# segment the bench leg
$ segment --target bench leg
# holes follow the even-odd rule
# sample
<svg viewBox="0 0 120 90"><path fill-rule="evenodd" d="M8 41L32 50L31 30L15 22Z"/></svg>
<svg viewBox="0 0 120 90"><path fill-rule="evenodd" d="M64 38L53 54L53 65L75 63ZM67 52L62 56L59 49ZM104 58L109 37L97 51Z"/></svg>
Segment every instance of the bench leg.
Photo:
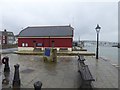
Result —
<svg viewBox="0 0 120 90"><path fill-rule="evenodd" d="M78 62L78 72L80 72L81 67L82 69L82 64Z"/></svg>
<svg viewBox="0 0 120 90"><path fill-rule="evenodd" d="M81 84L80 88L92 88L91 83L91 81L86 81L82 80L82 84Z"/></svg>

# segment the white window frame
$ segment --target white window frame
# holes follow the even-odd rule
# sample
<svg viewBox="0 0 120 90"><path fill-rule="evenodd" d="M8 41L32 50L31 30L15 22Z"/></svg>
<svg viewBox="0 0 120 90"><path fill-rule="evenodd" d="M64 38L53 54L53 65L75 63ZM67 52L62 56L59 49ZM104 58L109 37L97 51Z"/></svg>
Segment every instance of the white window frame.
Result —
<svg viewBox="0 0 120 90"><path fill-rule="evenodd" d="M26 43L25 46L28 47L28 43Z"/></svg>
<svg viewBox="0 0 120 90"><path fill-rule="evenodd" d="M5 44L5 40L3 40L3 44Z"/></svg>
<svg viewBox="0 0 120 90"><path fill-rule="evenodd" d="M22 43L22 47L25 47L25 43Z"/></svg>
<svg viewBox="0 0 120 90"><path fill-rule="evenodd" d="M22 43L22 47L28 47L28 43Z"/></svg>
<svg viewBox="0 0 120 90"><path fill-rule="evenodd" d="M8 43L11 44L14 42L10 40L9 39Z"/></svg>
<svg viewBox="0 0 120 90"><path fill-rule="evenodd" d="M5 36L3 34L3 39L5 39Z"/></svg>

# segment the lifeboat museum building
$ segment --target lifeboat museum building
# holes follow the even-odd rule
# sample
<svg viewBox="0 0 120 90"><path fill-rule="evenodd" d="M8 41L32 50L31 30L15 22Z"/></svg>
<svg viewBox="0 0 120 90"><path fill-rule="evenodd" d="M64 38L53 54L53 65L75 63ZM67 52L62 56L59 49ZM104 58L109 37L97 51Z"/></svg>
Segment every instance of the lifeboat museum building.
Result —
<svg viewBox="0 0 120 90"><path fill-rule="evenodd" d="M44 48L49 48L53 47L57 49L58 52L61 49L66 49L70 51L72 51L73 34L73 30L74 30L70 25L66 26L42 26L28 27L24 29L19 33L18 40L18 50L34 50L36 48L41 48L39 49L44 50Z"/></svg>

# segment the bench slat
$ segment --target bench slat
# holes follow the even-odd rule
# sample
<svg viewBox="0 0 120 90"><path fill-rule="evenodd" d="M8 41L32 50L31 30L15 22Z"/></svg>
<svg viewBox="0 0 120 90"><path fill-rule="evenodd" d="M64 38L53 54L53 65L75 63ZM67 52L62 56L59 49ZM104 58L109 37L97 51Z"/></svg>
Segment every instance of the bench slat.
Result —
<svg viewBox="0 0 120 90"><path fill-rule="evenodd" d="M83 55L78 55L78 60L83 61L85 61L85 59Z"/></svg>
<svg viewBox="0 0 120 90"><path fill-rule="evenodd" d="M95 81L92 76L88 67L88 65L84 65L84 67L83 65L81 69L80 67L80 70L82 77L85 81Z"/></svg>

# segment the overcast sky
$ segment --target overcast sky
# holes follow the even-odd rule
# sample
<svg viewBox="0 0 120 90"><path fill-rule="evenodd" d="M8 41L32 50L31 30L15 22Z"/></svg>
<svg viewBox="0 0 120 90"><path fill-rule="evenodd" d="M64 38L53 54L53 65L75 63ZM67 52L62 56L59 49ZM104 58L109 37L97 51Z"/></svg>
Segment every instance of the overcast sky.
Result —
<svg viewBox="0 0 120 90"><path fill-rule="evenodd" d="M97 23L98 24L101 26L100 36L100 40L103 41L118 41L118 2L114 0L104 0L104 2L101 0L96 0L96 2L92 0L93 1L83 0L38 0L5 0L1 2L2 9L0 9L1 13L0 21L0 28L1 30L6 29L9 31L13 31L15 35L19 33L20 31L26 27L31 26L53 25L67 25L71 24L71 25L74 29L74 40L78 40L80 36L80 40L96 40L96 33L95 28Z"/></svg>

